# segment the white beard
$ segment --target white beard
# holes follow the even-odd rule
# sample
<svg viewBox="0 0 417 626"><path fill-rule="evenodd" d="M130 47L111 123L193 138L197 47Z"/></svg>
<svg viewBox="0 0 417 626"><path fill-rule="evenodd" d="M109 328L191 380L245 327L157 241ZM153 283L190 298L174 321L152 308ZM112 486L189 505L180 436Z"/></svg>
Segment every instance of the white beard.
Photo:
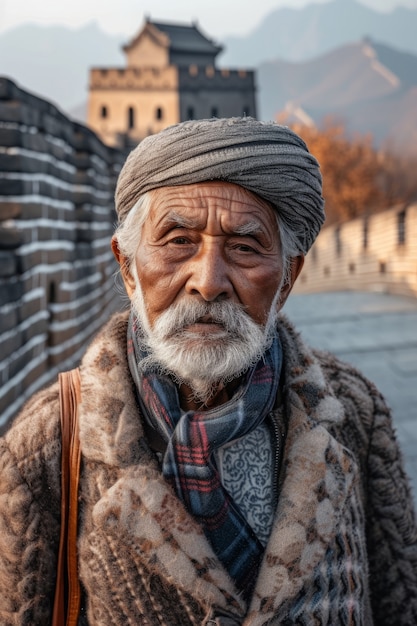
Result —
<svg viewBox="0 0 417 626"><path fill-rule="evenodd" d="M171 376L177 384L186 383L191 389L194 399L205 404L219 387L238 377L259 360L271 344L275 333L277 314L277 303L280 292L279 288L272 304L265 327L255 323L239 304L228 301L212 302L197 302L191 297L171 306L158 317L152 329L149 323L147 312L139 281L136 279L136 288L131 300L144 334L140 342L145 344L149 356L138 366L143 369L151 367ZM205 316L209 316L217 323L212 333L207 323L207 332L193 332L187 328ZM223 328L220 332L218 323Z"/></svg>

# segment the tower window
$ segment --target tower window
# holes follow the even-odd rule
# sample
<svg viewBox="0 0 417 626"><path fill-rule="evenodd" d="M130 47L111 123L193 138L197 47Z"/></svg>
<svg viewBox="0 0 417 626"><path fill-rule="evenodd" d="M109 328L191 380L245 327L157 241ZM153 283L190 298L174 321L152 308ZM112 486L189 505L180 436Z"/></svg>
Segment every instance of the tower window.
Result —
<svg viewBox="0 0 417 626"><path fill-rule="evenodd" d="M397 214L397 222L398 244L400 245L404 245L406 240L406 211L404 210Z"/></svg>
<svg viewBox="0 0 417 626"><path fill-rule="evenodd" d="M158 120L162 120L163 118L163 109L161 107L157 107L156 110L156 119Z"/></svg>
<svg viewBox="0 0 417 626"><path fill-rule="evenodd" d="M363 233L362 231L363 239L363 248L365 251L368 247L369 233L369 225L368 220L366 217L363 223Z"/></svg>
<svg viewBox="0 0 417 626"><path fill-rule="evenodd" d="M105 119L106 118L108 117L108 109L106 105L102 105L104 106L101 106L100 113L101 118Z"/></svg>
<svg viewBox="0 0 417 626"><path fill-rule="evenodd" d="M135 112L133 108L134 107L129 107L128 110L128 129L130 130L134 128L135 126Z"/></svg>
<svg viewBox="0 0 417 626"><path fill-rule="evenodd" d="M342 245L341 232L341 228L337 227L334 232L336 252L337 256L341 256L342 252Z"/></svg>

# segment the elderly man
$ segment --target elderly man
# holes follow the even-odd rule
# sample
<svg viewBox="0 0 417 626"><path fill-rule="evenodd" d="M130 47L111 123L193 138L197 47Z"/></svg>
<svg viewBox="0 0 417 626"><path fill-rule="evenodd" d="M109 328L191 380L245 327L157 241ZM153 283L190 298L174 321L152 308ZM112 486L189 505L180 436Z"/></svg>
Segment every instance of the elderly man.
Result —
<svg viewBox="0 0 417 626"><path fill-rule="evenodd" d="M388 410L377 389L355 370L330 355L309 350L280 312L324 219L319 167L301 139L286 127L245 118L181 123L143 141L129 156L119 178L115 199L120 224L111 242L131 304L130 312L115 316L89 347L81 365L80 441L83 461L79 488L78 565L83 594L81 623L96 626L133 624L174 626L203 625L408 625L417 624L417 549L413 506ZM60 516L59 462L60 442L58 393L56 384L31 400L2 443L0 510L0 624L49 624L54 587Z"/></svg>

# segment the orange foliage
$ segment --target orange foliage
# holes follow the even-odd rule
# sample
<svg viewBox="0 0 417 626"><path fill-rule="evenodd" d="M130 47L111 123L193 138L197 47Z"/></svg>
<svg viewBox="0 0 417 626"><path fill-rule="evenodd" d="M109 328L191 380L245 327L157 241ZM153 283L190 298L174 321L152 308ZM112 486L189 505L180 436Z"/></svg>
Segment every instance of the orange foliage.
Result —
<svg viewBox="0 0 417 626"><path fill-rule="evenodd" d="M338 223L353 219L361 215L378 212L397 204L405 204L417 198L417 182L416 178L417 164L388 151L378 151L373 148L371 136L357 135L348 139L343 125L327 121L322 129L313 128L297 124L290 125L304 140L320 164L323 177L323 193L326 203L326 224Z"/></svg>

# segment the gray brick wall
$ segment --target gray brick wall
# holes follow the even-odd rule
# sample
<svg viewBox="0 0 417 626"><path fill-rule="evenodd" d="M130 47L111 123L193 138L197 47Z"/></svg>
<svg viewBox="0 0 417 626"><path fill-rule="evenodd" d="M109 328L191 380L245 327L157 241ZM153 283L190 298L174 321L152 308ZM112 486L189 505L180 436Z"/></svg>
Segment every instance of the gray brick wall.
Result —
<svg viewBox="0 0 417 626"><path fill-rule="evenodd" d="M103 144L93 132L68 118L50 103L21 89L10 80L0 77L0 433L4 431L29 396L56 377L58 371L70 368L77 363L88 342L113 311L124 306L114 287L114 273L117 269L109 245L115 222L113 199L115 181L125 155Z"/></svg>

